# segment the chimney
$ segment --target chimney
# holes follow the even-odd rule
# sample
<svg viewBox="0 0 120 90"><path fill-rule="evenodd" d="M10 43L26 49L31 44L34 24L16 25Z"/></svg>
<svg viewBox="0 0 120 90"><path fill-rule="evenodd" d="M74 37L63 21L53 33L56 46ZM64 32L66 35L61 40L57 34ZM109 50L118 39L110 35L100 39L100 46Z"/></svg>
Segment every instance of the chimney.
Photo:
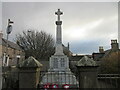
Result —
<svg viewBox="0 0 120 90"><path fill-rule="evenodd" d="M0 32L0 39L4 38L3 37L3 34L1 30Z"/></svg>
<svg viewBox="0 0 120 90"><path fill-rule="evenodd" d="M99 53L103 53L104 51L104 50L103 46L100 46L99 49Z"/></svg>
<svg viewBox="0 0 120 90"><path fill-rule="evenodd" d="M114 50L118 50L119 48L119 44L118 46L117 40L111 40L111 49Z"/></svg>

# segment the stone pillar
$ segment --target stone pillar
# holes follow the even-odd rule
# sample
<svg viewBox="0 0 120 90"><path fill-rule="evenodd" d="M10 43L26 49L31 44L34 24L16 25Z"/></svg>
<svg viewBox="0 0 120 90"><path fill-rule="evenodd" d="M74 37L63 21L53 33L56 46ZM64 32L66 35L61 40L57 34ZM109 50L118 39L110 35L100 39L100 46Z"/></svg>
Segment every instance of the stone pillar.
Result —
<svg viewBox="0 0 120 90"><path fill-rule="evenodd" d="M97 70L98 66L77 66L77 68L79 72L79 87L82 88L97 88L98 87L97 84L97 74L98 76Z"/></svg>
<svg viewBox="0 0 120 90"><path fill-rule="evenodd" d="M84 56L79 62L78 60L77 67L78 71L79 75L78 74L79 78L79 87L82 88L98 88L98 84L96 83L98 83L97 79L98 71L98 67L95 62L95 61L91 59L86 56Z"/></svg>
<svg viewBox="0 0 120 90"><path fill-rule="evenodd" d="M30 57L28 59L22 62L19 66L19 88L37 88L37 86L39 83L40 67L43 65L41 64L36 60L34 59L36 58Z"/></svg>
<svg viewBox="0 0 120 90"><path fill-rule="evenodd" d="M62 28L61 30L62 21L60 21L60 15L62 15L64 13L60 11L60 10L59 8L57 12L54 13L57 15L58 15L58 20L56 22L57 27L56 30L56 41L55 54L53 55L64 55L63 51L62 40Z"/></svg>

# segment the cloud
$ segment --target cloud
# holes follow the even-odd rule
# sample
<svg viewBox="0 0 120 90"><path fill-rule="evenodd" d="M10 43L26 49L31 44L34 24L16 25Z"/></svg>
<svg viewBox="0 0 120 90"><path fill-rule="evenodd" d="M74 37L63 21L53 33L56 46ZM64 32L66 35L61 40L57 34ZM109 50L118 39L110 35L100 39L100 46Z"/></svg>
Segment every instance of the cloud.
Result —
<svg viewBox="0 0 120 90"><path fill-rule="evenodd" d="M64 31L64 37L67 38L69 37L70 38L73 40L78 40L78 37L80 41L81 40L85 39L85 37L89 37L89 32L91 32L93 30L103 22L103 19L99 19L99 20L94 21L86 23L86 24L80 27L75 25L76 26L72 26L68 28L68 29Z"/></svg>
<svg viewBox="0 0 120 90"><path fill-rule="evenodd" d="M117 38L118 29L118 25L117 21L118 17L117 15L118 10L117 3L110 2L106 2L102 3L103 2L98 3L96 2L92 3L86 2L78 3L80 2L74 3L76 2L68 3L70 2L53 3L55 2L47 3L41 3L43 2L37 3L34 2L30 3L21 2L23 3L18 3L12 2L14 3L5 2L7 3L3 3L3 16L2 21L3 25L2 27L4 34L4 38L5 36L7 23L7 19L9 18L15 22L13 28L13 30L9 38L10 40L14 39L16 34L28 29L43 30L47 32L48 33L52 34L55 39L56 27L55 23L56 19L55 12L59 7L63 13L63 14L61 17L62 23L63 21L62 27L63 39L63 43L65 44L68 42L70 42L72 47L71 50L74 53L83 53L87 52L90 53L93 51L97 51L97 47L100 45L102 45L106 46L106 49L108 47L110 39L115 38Z"/></svg>
<svg viewBox="0 0 120 90"><path fill-rule="evenodd" d="M104 39L108 39L117 38L118 28L117 18L118 20L117 16L113 16L106 19L103 19L103 18L93 21L89 22L84 25L80 27L81 26L71 26L67 29L64 31L64 37L67 38L71 38L71 40L79 40L77 39L84 41L82 40L87 40L85 39L89 38L89 40L98 39L102 39L100 38Z"/></svg>

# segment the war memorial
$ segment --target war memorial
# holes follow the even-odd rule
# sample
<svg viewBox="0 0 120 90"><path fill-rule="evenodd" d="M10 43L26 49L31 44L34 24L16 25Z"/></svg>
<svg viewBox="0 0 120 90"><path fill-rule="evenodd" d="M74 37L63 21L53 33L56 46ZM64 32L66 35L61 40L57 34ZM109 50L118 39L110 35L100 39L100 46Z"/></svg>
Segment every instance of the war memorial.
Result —
<svg viewBox="0 0 120 90"><path fill-rule="evenodd" d="M41 83L42 84L50 83L55 84L62 85L67 84L74 85L78 86L78 81L77 81L75 76L74 75L70 70L69 65L69 59L66 55L65 56L63 52L62 39L62 31L61 24L62 26L62 21L60 21L60 15L64 14L60 11L60 10L59 8L57 12L54 13L58 16L57 20L58 19L56 22L57 27L56 30L56 43L55 50L55 54L50 57L49 65L50 67L48 71L45 75L46 76L43 76Z"/></svg>

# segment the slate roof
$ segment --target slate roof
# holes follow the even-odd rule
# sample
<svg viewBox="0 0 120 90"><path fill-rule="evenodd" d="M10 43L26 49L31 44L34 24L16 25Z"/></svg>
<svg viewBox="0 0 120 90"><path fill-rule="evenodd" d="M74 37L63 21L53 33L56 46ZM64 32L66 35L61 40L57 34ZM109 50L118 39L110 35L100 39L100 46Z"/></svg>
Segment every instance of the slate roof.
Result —
<svg viewBox="0 0 120 90"><path fill-rule="evenodd" d="M107 50L102 53L94 53L92 54L95 61L96 60L100 60L102 58L109 56L111 53L116 52L120 52L120 49L115 50L111 49L109 49Z"/></svg>
<svg viewBox="0 0 120 90"><path fill-rule="evenodd" d="M69 60L72 61L79 61L82 57L86 56L84 55L73 55L69 57ZM87 57L91 58L93 56L91 55L86 55Z"/></svg>
<svg viewBox="0 0 120 90"><path fill-rule="evenodd" d="M8 41L8 47L19 50L22 50L19 45L16 44L10 41ZM2 38L2 45L5 46L6 46L7 42L7 40Z"/></svg>
<svg viewBox="0 0 120 90"><path fill-rule="evenodd" d="M75 55L77 56L73 56L69 57L69 60L72 61L78 61L85 55Z"/></svg>
<svg viewBox="0 0 120 90"><path fill-rule="evenodd" d="M109 54L113 52L117 52L120 51L120 49L115 50L109 49L103 52L105 53L103 57L105 57L109 55Z"/></svg>
<svg viewBox="0 0 120 90"><path fill-rule="evenodd" d="M68 51L71 55L73 54L72 51L69 50L68 47L67 47L63 44L62 43L63 49L64 51Z"/></svg>
<svg viewBox="0 0 120 90"><path fill-rule="evenodd" d="M106 54L104 53L93 53L92 55L93 59L97 61L98 60L104 56Z"/></svg>

